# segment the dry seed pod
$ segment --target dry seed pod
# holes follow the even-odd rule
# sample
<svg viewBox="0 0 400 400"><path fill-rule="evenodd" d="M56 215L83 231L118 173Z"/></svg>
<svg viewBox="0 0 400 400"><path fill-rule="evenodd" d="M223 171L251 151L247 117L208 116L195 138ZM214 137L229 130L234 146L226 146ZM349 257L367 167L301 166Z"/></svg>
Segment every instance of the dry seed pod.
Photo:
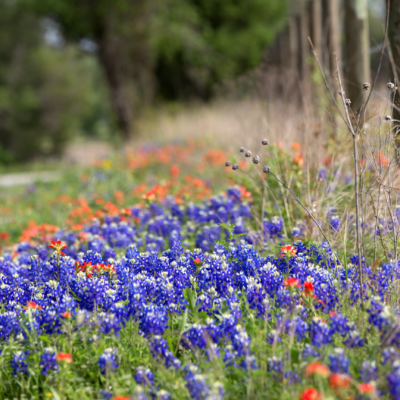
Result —
<svg viewBox="0 0 400 400"><path fill-rule="evenodd" d="M263 144L261 145L268 145L269 141L268 143L268 139L263 139L261 143Z"/></svg>
<svg viewBox="0 0 400 400"><path fill-rule="evenodd" d="M245 154L246 157L251 157L252 154L251 151L247 151Z"/></svg>
<svg viewBox="0 0 400 400"><path fill-rule="evenodd" d="M394 86L394 83L390 82L387 84L388 89L393 90Z"/></svg>
<svg viewBox="0 0 400 400"><path fill-rule="evenodd" d="M232 170L237 170L239 168L238 164L233 164L232 166Z"/></svg>
<svg viewBox="0 0 400 400"><path fill-rule="evenodd" d="M257 154L254 158L253 156L253 162L254 164L258 164L260 160L259 156Z"/></svg>
<svg viewBox="0 0 400 400"><path fill-rule="evenodd" d="M246 152L246 150L243 146L242 148L241 146L240 151L242 153Z"/></svg>
<svg viewBox="0 0 400 400"><path fill-rule="evenodd" d="M351 105L351 100L350 99L346 99L345 102L348 107Z"/></svg>
<svg viewBox="0 0 400 400"><path fill-rule="evenodd" d="M226 161L225 166L227 167L231 166L231 162L230 161Z"/></svg>
<svg viewBox="0 0 400 400"><path fill-rule="evenodd" d="M386 121L390 121L391 120L391 116L390 115L386 115L385 117L384 115L384 120Z"/></svg>
<svg viewBox="0 0 400 400"><path fill-rule="evenodd" d="M271 169L270 168L269 166L264 166L263 171L265 173L269 173Z"/></svg>
<svg viewBox="0 0 400 400"><path fill-rule="evenodd" d="M366 81L363 85L363 90L367 90L365 91L369 90L370 86L371 85L367 82Z"/></svg>

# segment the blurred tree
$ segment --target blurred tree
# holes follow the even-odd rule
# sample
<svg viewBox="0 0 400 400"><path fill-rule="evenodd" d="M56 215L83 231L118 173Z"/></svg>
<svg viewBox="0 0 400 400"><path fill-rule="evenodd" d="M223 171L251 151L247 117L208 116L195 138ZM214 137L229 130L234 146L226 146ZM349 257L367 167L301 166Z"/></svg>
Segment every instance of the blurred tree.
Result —
<svg viewBox="0 0 400 400"><path fill-rule="evenodd" d="M391 79L392 83L396 77L399 78L400 76L400 0L391 0L389 20L389 30L388 34L393 57L393 62L391 66ZM400 89L396 96L397 100L395 103L396 106L393 112L393 118L399 121L400 119L400 104L399 100ZM397 78L396 86L400 87L400 83ZM398 139L398 147L400 147L400 139Z"/></svg>
<svg viewBox="0 0 400 400"><path fill-rule="evenodd" d="M82 58L76 49L68 48L62 49L53 49L43 44L43 34L39 20L32 14L28 12L15 1L0 2L0 84L0 162L23 161L41 155L60 154L68 138L81 129L84 122L89 119L95 102L90 94L93 90L93 82L91 82L92 68Z"/></svg>
<svg viewBox="0 0 400 400"><path fill-rule="evenodd" d="M345 44L346 66L345 77L346 75L348 97L352 101L354 110L359 111L362 105L365 100L362 95L362 86L364 82L370 82L371 78L370 67L369 40L369 32L368 13L367 0L347 0L345 3L345 33L346 39Z"/></svg>
<svg viewBox="0 0 400 400"><path fill-rule="evenodd" d="M165 25L155 37L156 71L160 93L164 98L173 99L177 97L184 97L199 96L207 99L212 93L212 89L214 85L242 74L247 70L254 68L260 63L264 50L272 41L278 29L282 26L286 14L287 2L280 0L239 0L235 1L227 0L169 0L170 3L176 3L174 7L166 1L159 11Z"/></svg>
<svg viewBox="0 0 400 400"><path fill-rule="evenodd" d="M153 97L156 89L161 98L174 99L194 96L209 97L213 85L242 73L249 68L253 68L260 62L264 48L270 43L285 14L285 2L280 0L221 0L217 2L212 0L25 0L43 16L53 17L59 24L66 38L78 41L89 38L97 47L97 53L109 86L111 101L121 130L127 139L133 130L135 106Z"/></svg>

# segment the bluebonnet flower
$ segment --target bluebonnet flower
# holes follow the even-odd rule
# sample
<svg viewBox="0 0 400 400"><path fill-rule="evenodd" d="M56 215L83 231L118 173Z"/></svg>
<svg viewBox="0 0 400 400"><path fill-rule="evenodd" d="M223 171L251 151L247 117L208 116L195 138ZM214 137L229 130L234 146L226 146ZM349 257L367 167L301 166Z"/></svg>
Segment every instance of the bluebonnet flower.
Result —
<svg viewBox="0 0 400 400"><path fill-rule="evenodd" d="M400 369L393 369L390 374L387 375L387 380L389 391L392 397L392 399L396 400L400 398Z"/></svg>
<svg viewBox="0 0 400 400"><path fill-rule="evenodd" d="M147 337L151 335L162 335L167 327L168 319L166 311L163 307L158 307L154 305L150 304L143 309L139 316L139 329L142 334Z"/></svg>
<svg viewBox="0 0 400 400"><path fill-rule="evenodd" d="M284 367L282 359L274 356L275 357L268 358L268 366L267 368L268 372L272 372L279 375L282 375L284 371Z"/></svg>
<svg viewBox="0 0 400 400"><path fill-rule="evenodd" d="M102 396L103 400L111 400L113 396L114 395L106 390L101 390L100 389L99 394Z"/></svg>
<svg viewBox="0 0 400 400"><path fill-rule="evenodd" d="M53 371L58 372L58 367L56 353L54 349L50 347L46 348L45 348L43 353L40 358L40 365L42 369L41 373L44 375L48 375L49 373Z"/></svg>
<svg viewBox="0 0 400 400"><path fill-rule="evenodd" d="M207 399L218 400L223 400L224 396L224 388L221 382L215 382L211 387L207 382L207 377L199 371L197 366L193 365L190 365L185 368L186 373L184 377L186 381L186 385L189 391L192 398L196 400L203 400Z"/></svg>
<svg viewBox="0 0 400 400"><path fill-rule="evenodd" d="M320 181L326 182L327 180L327 176L328 174L326 168L322 168L318 171L318 175L317 179Z"/></svg>
<svg viewBox="0 0 400 400"><path fill-rule="evenodd" d="M363 362L362 367L360 373L360 380L363 382L368 382L373 381L377 379L377 375L378 369L375 362L367 360Z"/></svg>
<svg viewBox="0 0 400 400"><path fill-rule="evenodd" d="M98 362L101 374L106 375L110 373L115 372L118 367L117 357L116 352L117 351L111 348L106 348L103 352L101 356L99 357Z"/></svg>
<svg viewBox="0 0 400 400"><path fill-rule="evenodd" d="M330 370L335 373L347 373L350 362L350 360L346 359L344 351L342 348L335 348L334 353L329 355L329 361L330 359L329 366Z"/></svg>
<svg viewBox="0 0 400 400"><path fill-rule="evenodd" d="M330 219L330 229L334 230L335 231L339 231L340 229L341 220L340 219L338 216L332 216Z"/></svg>
<svg viewBox="0 0 400 400"><path fill-rule="evenodd" d="M151 372L150 369L141 366L136 369L136 373L134 376L136 383L140 385L153 387L154 385L154 373Z"/></svg>
<svg viewBox="0 0 400 400"><path fill-rule="evenodd" d="M311 358L315 358L320 356L320 353L312 346L306 343L304 348L301 354L301 357L305 359Z"/></svg>
<svg viewBox="0 0 400 400"><path fill-rule="evenodd" d="M388 363L392 364L393 362L399 358L400 358L400 353L393 347L389 347L391 348L384 349L382 352L382 354L384 358L382 362L382 365L386 365Z"/></svg>
<svg viewBox="0 0 400 400"><path fill-rule="evenodd" d="M181 363L173 354L168 348L167 341L160 336L156 335L151 340L149 344L150 350L152 354L155 358L159 359L164 362L167 368L169 367L180 368Z"/></svg>
<svg viewBox="0 0 400 400"><path fill-rule="evenodd" d="M15 353L14 351L13 357L11 361L11 365L13 372L13 376L17 376L19 374L23 374L28 375L28 366L26 362L25 363L27 356L27 352L20 351L16 351Z"/></svg>

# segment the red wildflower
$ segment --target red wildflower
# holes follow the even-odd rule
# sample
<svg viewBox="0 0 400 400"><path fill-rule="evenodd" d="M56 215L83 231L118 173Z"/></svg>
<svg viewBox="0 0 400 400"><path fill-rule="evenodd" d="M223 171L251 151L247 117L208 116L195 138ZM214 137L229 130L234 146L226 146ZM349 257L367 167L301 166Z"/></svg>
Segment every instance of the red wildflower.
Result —
<svg viewBox="0 0 400 400"><path fill-rule="evenodd" d="M289 245L285 246L284 245L281 249L281 253L279 255L280 258L283 258L284 256L295 257L297 252L297 250L296 248Z"/></svg>
<svg viewBox="0 0 400 400"><path fill-rule="evenodd" d="M333 388L335 388L340 389L349 387L350 383L351 383L350 378L348 375L337 373L333 373L335 374L332 374L329 381L329 385Z"/></svg>
<svg viewBox="0 0 400 400"><path fill-rule="evenodd" d="M362 393L368 394L369 393L374 393L375 391L375 387L372 383L368 382L370 383L362 383L358 385L358 390Z"/></svg>
<svg viewBox="0 0 400 400"><path fill-rule="evenodd" d="M301 150L302 147L300 143L297 142L293 142L291 147L292 149L298 151L296 150Z"/></svg>
<svg viewBox="0 0 400 400"><path fill-rule="evenodd" d="M201 262L202 261L198 258L197 258L193 260L195 264L200 264Z"/></svg>
<svg viewBox="0 0 400 400"><path fill-rule="evenodd" d="M315 362L306 366L306 376L309 377L315 375L321 376L326 378L330 376L330 369L325 365L319 362Z"/></svg>
<svg viewBox="0 0 400 400"><path fill-rule="evenodd" d="M62 317L66 319L69 319L71 315L71 312L67 311L66 311L60 315L62 316Z"/></svg>
<svg viewBox="0 0 400 400"><path fill-rule="evenodd" d="M283 282L284 286L289 287L295 287L295 286L299 287L299 283L298 279L291 277L286 279Z"/></svg>
<svg viewBox="0 0 400 400"><path fill-rule="evenodd" d="M68 363L72 363L72 354L70 353L65 353L59 352L57 356L57 361Z"/></svg>
<svg viewBox="0 0 400 400"><path fill-rule="evenodd" d="M100 265L101 267L106 273L111 274L115 274L116 272L114 265L107 264L107 265L102 264Z"/></svg>
<svg viewBox="0 0 400 400"><path fill-rule="evenodd" d="M42 309L43 307L39 305L35 302L29 302L28 301L27 306L24 307L24 309Z"/></svg>
<svg viewBox="0 0 400 400"><path fill-rule="evenodd" d="M0 241L8 241L9 239L9 234L6 232L1 232L0 235Z"/></svg>
<svg viewBox="0 0 400 400"><path fill-rule="evenodd" d="M131 400L131 398L124 396L116 396L111 400Z"/></svg>
<svg viewBox="0 0 400 400"><path fill-rule="evenodd" d="M303 393L299 394L299 399L302 400L317 400L321 399L321 396L319 392L314 388L306 388Z"/></svg>
<svg viewBox="0 0 400 400"><path fill-rule="evenodd" d="M49 247L54 249L56 253L63 255L66 255L61 251L66 248L68 247L59 240L56 241L51 241L51 245L50 243Z"/></svg>
<svg viewBox="0 0 400 400"><path fill-rule="evenodd" d="M179 167L179 166L175 164L170 167L170 172L173 178L177 178L178 177L180 172Z"/></svg>
<svg viewBox="0 0 400 400"><path fill-rule="evenodd" d="M304 166L304 159L302 154L298 154L294 157L293 161L297 164L298 164L299 167L303 168Z"/></svg>
<svg viewBox="0 0 400 400"><path fill-rule="evenodd" d="M310 282L306 281L304 284L304 294L307 296L314 297L313 293L314 289L312 282Z"/></svg>
<svg viewBox="0 0 400 400"><path fill-rule="evenodd" d="M338 314L332 310L330 312L330 317L337 316Z"/></svg>
<svg viewBox="0 0 400 400"><path fill-rule="evenodd" d="M329 156L328 156L324 158L323 163L326 167L327 166L330 164L331 160Z"/></svg>

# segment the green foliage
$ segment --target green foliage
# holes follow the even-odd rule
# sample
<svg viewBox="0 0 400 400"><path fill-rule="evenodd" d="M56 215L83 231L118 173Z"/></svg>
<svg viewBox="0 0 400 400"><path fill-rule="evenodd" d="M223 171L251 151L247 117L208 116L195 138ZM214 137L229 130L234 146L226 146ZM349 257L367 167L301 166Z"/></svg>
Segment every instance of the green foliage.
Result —
<svg viewBox="0 0 400 400"><path fill-rule="evenodd" d="M0 38L0 163L8 163L14 161L23 161L39 156L60 154L67 140L84 129L95 132L107 116L107 102L93 58L81 53L75 48L69 46L58 48L51 48L44 43L40 20L17 3L2 3L0 5L0 23L2 27Z"/></svg>
<svg viewBox="0 0 400 400"><path fill-rule="evenodd" d="M224 240L218 241L217 240L217 244L224 246L225 250L228 251L229 251L229 246L231 242L240 237L246 235L246 233L238 234L234 234L235 225L232 224L222 223L219 225L226 230L227 230L229 234L229 238L225 241Z"/></svg>
<svg viewBox="0 0 400 400"><path fill-rule="evenodd" d="M238 1L234 2L227 0L217 2L208 0L170 0L171 5L167 10L175 10L168 15L160 16L164 26L160 32L155 31L156 35L153 40L156 56L156 73L161 95L170 99L182 96L189 96L195 94L208 97L214 85L220 83L224 80L231 79L260 64L264 49L273 39L275 33L283 21L286 9L286 3L279 0L258 0ZM166 30L169 34L165 35Z"/></svg>
<svg viewBox="0 0 400 400"><path fill-rule="evenodd" d="M110 34L118 45L116 50L121 68L121 74L135 74L138 81L145 78L143 68L151 71L161 97L171 99L196 95L208 96L213 86L224 80L233 78L260 64L264 49L273 39L275 33L282 23L286 12L286 2L279 0L242 0L234 2L227 0L217 2L206 0L157 0L139 1L134 4L123 1L102 0L97 2L72 0L60 0L56 2L49 0L24 0L37 12L41 15L53 17L59 22L65 36L74 40L89 38L101 46ZM150 90L147 84L146 90Z"/></svg>

